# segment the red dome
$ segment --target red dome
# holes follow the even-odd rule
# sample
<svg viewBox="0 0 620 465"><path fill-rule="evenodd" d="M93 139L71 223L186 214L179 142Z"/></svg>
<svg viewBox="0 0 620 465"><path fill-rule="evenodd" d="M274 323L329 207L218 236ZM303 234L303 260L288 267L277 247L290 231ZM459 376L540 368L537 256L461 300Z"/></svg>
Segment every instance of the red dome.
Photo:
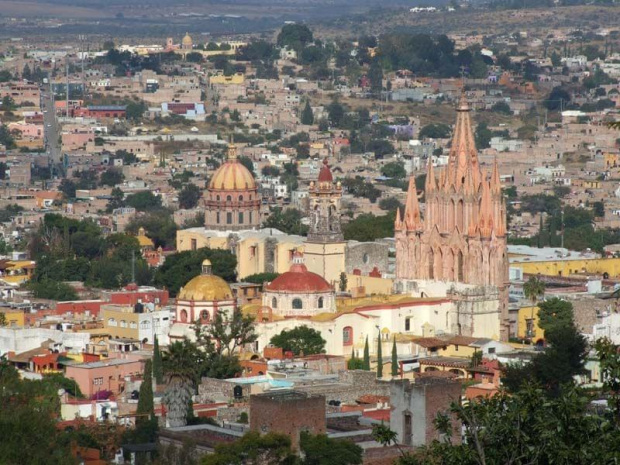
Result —
<svg viewBox="0 0 620 465"><path fill-rule="evenodd" d="M293 264L288 272L283 273L266 286L265 290L277 292L302 293L308 293L327 292L332 291L332 288L324 278L317 274L308 271L305 265L301 264Z"/></svg>
<svg viewBox="0 0 620 465"><path fill-rule="evenodd" d="M333 177L330 168L329 168L327 159L325 159L324 158L323 165L320 170L318 178L318 182L333 182Z"/></svg>

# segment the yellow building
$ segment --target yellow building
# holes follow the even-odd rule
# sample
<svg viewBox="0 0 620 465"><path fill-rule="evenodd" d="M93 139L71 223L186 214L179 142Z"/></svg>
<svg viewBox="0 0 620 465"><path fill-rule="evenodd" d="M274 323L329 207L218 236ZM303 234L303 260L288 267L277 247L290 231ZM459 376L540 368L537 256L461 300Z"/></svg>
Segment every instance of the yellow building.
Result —
<svg viewBox="0 0 620 465"><path fill-rule="evenodd" d="M524 340L529 339L535 343L541 340L544 340L544 330L539 327L539 319L538 315L539 309L537 306L529 306L525 307L521 307L518 312L517 327L517 337Z"/></svg>
<svg viewBox="0 0 620 465"><path fill-rule="evenodd" d="M240 280L251 275L271 271L281 274L289 270L294 251L303 251L303 237L294 235L288 235L272 229L238 231L233 233L226 231L205 230L204 228L191 228L177 231L176 246L178 251L195 250L206 247L214 249L232 250L237 258L237 275Z"/></svg>
<svg viewBox="0 0 620 465"><path fill-rule="evenodd" d="M222 75L209 76L209 80L210 84L237 84L239 85L244 83L245 77L243 73L236 73L230 76Z"/></svg>
<svg viewBox="0 0 620 465"><path fill-rule="evenodd" d="M4 314L6 327L25 327L25 316L23 310L13 309L0 309L0 313Z"/></svg>
<svg viewBox="0 0 620 465"><path fill-rule="evenodd" d="M168 310L158 310L149 312L144 307L142 312L136 312L134 308L130 306L112 305L104 305L101 310L101 316L103 320L103 328L100 333L108 334L113 338L118 338L131 339L148 343L154 343L154 337L157 336L160 343L164 345L168 343L168 329L172 325L173 314Z"/></svg>
<svg viewBox="0 0 620 465"><path fill-rule="evenodd" d="M510 266L514 268L520 268L524 274L538 274L552 276L567 276L580 273L589 274L599 274L611 278L620 276L620 258L599 258L587 259L546 260L520 261L511 261Z"/></svg>
<svg viewBox="0 0 620 465"><path fill-rule="evenodd" d="M620 155L616 153L604 153L604 161L605 167L607 170L620 166Z"/></svg>

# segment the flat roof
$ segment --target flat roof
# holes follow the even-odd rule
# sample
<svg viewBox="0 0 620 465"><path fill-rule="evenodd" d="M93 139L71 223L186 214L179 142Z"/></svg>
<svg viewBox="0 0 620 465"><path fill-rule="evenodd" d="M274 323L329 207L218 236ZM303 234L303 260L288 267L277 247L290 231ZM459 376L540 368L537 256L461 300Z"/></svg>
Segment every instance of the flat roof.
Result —
<svg viewBox="0 0 620 465"><path fill-rule="evenodd" d="M90 369L121 365L132 363L139 362L139 360L117 359L111 359L107 360L99 361L85 363L67 364L69 366L76 368Z"/></svg>

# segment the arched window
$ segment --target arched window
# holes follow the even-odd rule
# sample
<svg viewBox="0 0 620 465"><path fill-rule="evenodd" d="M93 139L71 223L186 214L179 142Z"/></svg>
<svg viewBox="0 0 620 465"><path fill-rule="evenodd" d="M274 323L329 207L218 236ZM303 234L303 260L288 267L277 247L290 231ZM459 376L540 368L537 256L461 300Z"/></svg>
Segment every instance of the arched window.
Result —
<svg viewBox="0 0 620 465"><path fill-rule="evenodd" d="M457 255L457 281L460 282L464 282L464 257L462 251L459 251Z"/></svg>
<svg viewBox="0 0 620 465"><path fill-rule="evenodd" d="M343 328L343 345L352 345L353 343L353 329L351 326L347 326Z"/></svg>
<svg viewBox="0 0 620 465"><path fill-rule="evenodd" d="M241 195L239 195L239 200L238 198L239 202L241 202L243 201L243 196Z"/></svg>
<svg viewBox="0 0 620 465"><path fill-rule="evenodd" d="M130 329L137 329L137 325L136 323L132 321L129 325Z"/></svg>
<svg viewBox="0 0 620 465"><path fill-rule="evenodd" d="M146 330L146 329L150 329L150 321L146 320L145 320L140 323L140 325L141 329Z"/></svg>
<svg viewBox="0 0 620 465"><path fill-rule="evenodd" d="M218 201L219 203L220 199L220 195L217 195L216 197L216 201Z"/></svg>
<svg viewBox="0 0 620 465"><path fill-rule="evenodd" d="M220 211L216 212L216 223L219 224L220 222L220 212L218 212Z"/></svg>
<svg viewBox="0 0 620 465"><path fill-rule="evenodd" d="M243 212L239 212L238 215L238 222L239 224L243 224L244 222L244 214Z"/></svg>
<svg viewBox="0 0 620 465"><path fill-rule="evenodd" d="M464 218L465 214L464 209L464 204L462 199L458 201L457 216L457 226L458 226L460 233L464 231L465 224L465 220Z"/></svg>
<svg viewBox="0 0 620 465"><path fill-rule="evenodd" d="M117 326L117 323L115 319L113 318L109 318L108 323L109 326Z"/></svg>
<svg viewBox="0 0 620 465"><path fill-rule="evenodd" d="M207 322L210 320L210 316L208 311L204 310L203 310L200 315L201 315L201 319L203 322Z"/></svg>
<svg viewBox="0 0 620 465"><path fill-rule="evenodd" d="M324 307L324 299L323 297L319 297L318 300L318 308L321 309Z"/></svg>
<svg viewBox="0 0 620 465"><path fill-rule="evenodd" d="M120 323L120 327L123 328L127 328L127 322L125 320L121 320Z"/></svg>
<svg viewBox="0 0 620 465"><path fill-rule="evenodd" d="M229 194L226 199L227 202L228 200L228 202L232 201L232 198Z"/></svg>
<svg viewBox="0 0 620 465"><path fill-rule="evenodd" d="M278 303L277 299L278 298L274 297L273 296L271 304L272 308L273 309L277 309Z"/></svg>
<svg viewBox="0 0 620 465"><path fill-rule="evenodd" d="M186 310L182 310L180 313L180 318L181 322L186 323L188 320L188 314Z"/></svg>
<svg viewBox="0 0 620 465"><path fill-rule="evenodd" d="M295 309L301 309L303 308L303 304L301 299L299 298L295 298L292 302L292 308Z"/></svg>

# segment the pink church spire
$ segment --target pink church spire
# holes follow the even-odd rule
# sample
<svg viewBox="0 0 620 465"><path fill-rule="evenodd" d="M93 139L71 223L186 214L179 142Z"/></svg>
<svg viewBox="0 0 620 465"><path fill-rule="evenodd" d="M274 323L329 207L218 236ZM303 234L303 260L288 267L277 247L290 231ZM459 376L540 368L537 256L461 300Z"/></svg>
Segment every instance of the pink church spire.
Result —
<svg viewBox="0 0 620 465"><path fill-rule="evenodd" d="M421 226L421 218L419 204L417 196L417 190L415 184L415 176L410 176L404 215L404 220L407 230L418 230Z"/></svg>

